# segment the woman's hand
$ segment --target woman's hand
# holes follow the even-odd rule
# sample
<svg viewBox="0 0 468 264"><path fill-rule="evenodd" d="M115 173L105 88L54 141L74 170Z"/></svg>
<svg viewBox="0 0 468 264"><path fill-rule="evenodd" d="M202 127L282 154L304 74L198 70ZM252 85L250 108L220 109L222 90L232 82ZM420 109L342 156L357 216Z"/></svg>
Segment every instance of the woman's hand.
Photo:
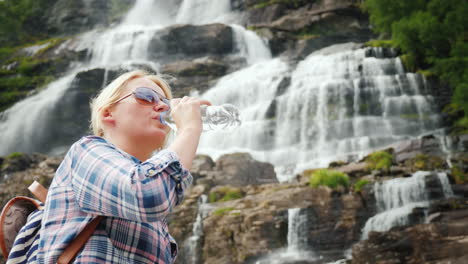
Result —
<svg viewBox="0 0 468 264"><path fill-rule="evenodd" d="M179 132L183 130L187 130L202 131L202 124L200 106L203 105L212 105L209 101L192 97L188 97L186 96L182 98L171 99L171 115L176 125Z"/></svg>
<svg viewBox="0 0 468 264"><path fill-rule="evenodd" d="M191 169L193 160L195 156L202 130L202 126L200 106L203 105L211 105L210 101L189 97L183 97L185 98L171 100L171 108L172 106L171 115L177 127L177 134L173 142L168 148L169 149L177 153L183 166L188 170Z"/></svg>

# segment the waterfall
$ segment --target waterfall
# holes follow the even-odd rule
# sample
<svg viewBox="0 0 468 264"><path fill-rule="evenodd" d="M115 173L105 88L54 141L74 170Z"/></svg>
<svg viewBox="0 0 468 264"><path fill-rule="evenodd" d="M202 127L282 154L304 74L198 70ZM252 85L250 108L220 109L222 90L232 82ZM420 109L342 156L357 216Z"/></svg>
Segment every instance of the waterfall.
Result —
<svg viewBox="0 0 468 264"><path fill-rule="evenodd" d="M449 198L454 197L454 194L449 181L447 174L444 172L438 172L437 175L442 186L443 191L444 195L445 198Z"/></svg>
<svg viewBox="0 0 468 264"><path fill-rule="evenodd" d="M235 14L231 13L230 0L218 0L214 1L208 0L184 0L180 7L176 17L176 22L182 24L198 24L219 23L223 23L227 24L236 19Z"/></svg>
<svg viewBox="0 0 468 264"><path fill-rule="evenodd" d="M70 87L77 73L95 68L102 68L106 69L116 66L124 69L126 65L141 64L148 65L156 71L159 69L159 64L150 60L148 54L148 46L151 39L157 31L176 23L175 17L182 18L189 16L197 20L202 13L195 15L186 10L185 15L181 13L174 2L161 0L138 0L120 24L106 30L94 30L79 36L73 45L78 50L89 50L90 61L83 64L76 64L65 76L50 84L37 94L26 98L1 114L0 121L0 139L2 143L0 147L0 155L6 155L13 151L31 152L56 153L55 149L50 149L50 140L45 137L52 127L46 127L54 117L55 107ZM223 1L218 1L211 10L215 14L220 15L231 12L220 4ZM210 6L208 1L184 1L188 3L200 3L201 10L205 9ZM59 149L66 149L74 142L69 142ZM205 22L212 22L210 18L206 18ZM53 123L54 126L60 126L60 123ZM27 51L32 54L35 50Z"/></svg>
<svg viewBox="0 0 468 264"><path fill-rule="evenodd" d="M124 25L129 26L129 25L147 27L151 25L163 26L167 26L175 23L174 19L173 17L177 14L173 10L177 10L177 6L172 1L160 0L137 0L134 6L129 12L125 18L120 26Z"/></svg>
<svg viewBox="0 0 468 264"><path fill-rule="evenodd" d="M237 47L240 56L246 59L248 65L250 65L272 58L271 52L265 40L261 38L256 34L253 31L247 30L241 26L237 25L231 25L231 27L234 31L234 35L236 40Z"/></svg>
<svg viewBox="0 0 468 264"><path fill-rule="evenodd" d="M309 240L308 232L310 228L310 220L304 210L300 208L290 208L288 211L288 226L287 241L288 243L287 248L268 255L255 262L258 264L271 264L292 263L304 261L312 261L320 259L308 246L308 238Z"/></svg>
<svg viewBox="0 0 468 264"><path fill-rule="evenodd" d="M431 172L422 171L418 171L408 178L398 178L376 183L374 185L374 192L377 205L378 214L367 220L362 232L362 239L367 239L369 232L374 231L382 232L387 231L396 226L403 226L408 224L408 217L415 207L428 207L430 202L427 196L427 191L425 181L425 177L431 174ZM437 173L445 198L452 197L453 195L446 173Z"/></svg>
<svg viewBox="0 0 468 264"><path fill-rule="evenodd" d="M13 152L25 152L32 148L42 148L50 129L54 129L54 126L60 126L61 124L50 122L52 115L54 103L61 98L66 91L66 87L70 86L75 74L71 74L67 76L49 84L48 88L41 91L17 103L13 106L0 114L0 132L2 145L0 150L0 154L4 155ZM42 122L37 122L37 120L42 120ZM51 127L46 126L51 125Z"/></svg>
<svg viewBox="0 0 468 264"><path fill-rule="evenodd" d="M184 243L183 249L184 247L183 263L187 263L196 264L201 263L201 241L200 241L203 236L203 219L208 215L207 206L207 195L201 195L198 201L198 211L196 219L193 225L192 234Z"/></svg>
<svg viewBox="0 0 468 264"><path fill-rule="evenodd" d="M76 67L64 79L70 79L78 72L99 67L106 69L116 66L122 68L126 65L148 65L156 71L161 67L158 62L149 60L148 46L151 39L158 31L176 23L192 23L196 24L217 22L230 23L233 31L237 53L228 55L245 59L246 67L222 77L203 96L215 104L232 103L240 108L243 125L235 131L205 133L200 143L199 153L208 154L215 159L221 154L243 151L251 153L254 158L274 164L281 181L288 180L292 175L305 169L326 166L333 160L353 160L369 152L400 140L416 137L440 127L440 117L434 111L434 98L428 94L424 77L418 74L405 73L401 61L397 58L386 58L382 49L360 48L356 45L337 45L315 52L296 65L290 64L279 58L273 58L266 41L253 32L235 24L241 22L241 18L230 9L230 1L187 0L171 2L160 0L138 0L120 24L106 30L95 30L82 35L76 45L90 50L90 62ZM0 156L15 150L30 152L50 152L45 141L42 148L25 143L20 148L15 141L9 140L17 135L16 131L24 130L23 137L38 140L34 131L44 119L39 117L24 125L10 120L25 120L25 112L7 111L3 113L1 126L8 127L1 136ZM54 100L50 100L34 109L40 113L45 105L51 109L60 98L57 94ZM24 104L43 99L32 96L24 100ZM62 85L61 94L65 94L70 85ZM53 89L51 84L45 90Z"/></svg>
<svg viewBox="0 0 468 264"><path fill-rule="evenodd" d="M288 251L295 253L299 253L307 249L308 245L307 246L308 234L307 236L308 230L308 220L306 214L300 214L302 208L292 208L288 210L288 233L287 237L288 245Z"/></svg>
<svg viewBox="0 0 468 264"><path fill-rule="evenodd" d="M285 179L282 175L297 173L307 168L326 167L330 161L341 159L346 161L356 159L372 151L398 141L416 137L422 133L435 130L440 127L440 116L434 111L434 97L427 95L424 77L418 74L404 72L400 58L384 58L368 57L374 51L370 48L358 48L354 45L337 45L311 54L294 68L278 59L264 60L222 78L213 88L206 92L203 96L217 103L228 102L239 106L244 123L235 133L227 132L210 133L202 138L200 152L216 157L224 153L243 150L248 151L257 159L275 164L278 174Z"/></svg>

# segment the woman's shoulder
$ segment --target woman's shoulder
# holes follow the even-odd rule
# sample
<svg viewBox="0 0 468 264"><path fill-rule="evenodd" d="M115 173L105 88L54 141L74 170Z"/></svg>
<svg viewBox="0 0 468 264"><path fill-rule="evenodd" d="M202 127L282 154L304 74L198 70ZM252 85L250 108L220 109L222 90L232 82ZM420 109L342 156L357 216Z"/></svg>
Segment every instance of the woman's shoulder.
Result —
<svg viewBox="0 0 468 264"><path fill-rule="evenodd" d="M131 156L131 155L120 149L110 142L105 139L105 138L94 135L87 135L89 136L84 136L79 140L72 146L71 151L73 148L75 152L81 152L81 153L90 151L95 153L102 154L106 153L112 155L122 156L126 158L134 160L136 162L137 159Z"/></svg>
<svg viewBox="0 0 468 264"><path fill-rule="evenodd" d="M70 147L70 151L73 152L94 149L92 148L105 146L106 149L114 149L113 145L108 142L103 138L98 136L92 135L86 135L88 136L84 136L77 141Z"/></svg>
<svg viewBox="0 0 468 264"><path fill-rule="evenodd" d="M108 142L102 137L94 135L86 135L88 136L84 136L77 141L77 143L85 144L88 143L104 143L108 144Z"/></svg>

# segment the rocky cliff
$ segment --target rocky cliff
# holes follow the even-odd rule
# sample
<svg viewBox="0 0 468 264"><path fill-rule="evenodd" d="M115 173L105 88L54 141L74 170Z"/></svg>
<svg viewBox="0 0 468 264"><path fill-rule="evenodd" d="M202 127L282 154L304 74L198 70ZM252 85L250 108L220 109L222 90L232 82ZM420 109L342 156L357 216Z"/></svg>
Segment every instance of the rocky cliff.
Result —
<svg viewBox="0 0 468 264"><path fill-rule="evenodd" d="M452 152L448 159L453 167L449 169L439 143L432 136L420 139L401 143L392 147L393 162L389 170L371 170L366 161L348 164L337 162L330 164L330 169L345 172L351 177L351 184L346 188L341 187L334 189L327 187L312 188L308 183L309 177L307 172L296 176L296 181L289 183L277 183L272 165L253 160L250 155L240 153L223 156L215 162L206 156L198 155L192 172L196 182L190 189L183 203L174 210L169 219L171 233L179 243L181 250L178 263L255 263L269 258L277 252L288 248L289 219L287 214L291 208L300 208L299 214L307 220L302 232L306 250L313 251L317 257L289 263L325 263L342 259L348 254L348 263L464 263L468 258L466 251L468 230L468 172L467 161L468 137L452 137ZM373 183L406 178L418 170L434 171L425 178L426 190L431 202L427 207L415 207L410 215L408 224L383 232L369 232L368 239L362 240L362 232L367 220L378 213ZM10 198L16 195L29 195L25 187L35 179L48 186L62 158L41 155L16 154L2 159L0 198L2 206ZM446 197L436 172L446 171L454 196ZM371 183L358 190L355 183L364 178ZM200 236L194 240L194 225L202 226Z"/></svg>
<svg viewBox="0 0 468 264"><path fill-rule="evenodd" d="M273 263L290 245L288 239L291 209L297 208L299 217L307 220L302 227L302 250L314 253L307 260L282 259L282 263L324 263L348 257L347 263L465 263L468 257L465 251L468 208L468 155L468 140L466 136L448 138L449 145L441 144L441 137L431 135L418 139L400 142L386 150L394 159L388 169L371 169L365 160L348 163L339 160L330 164L329 168L349 175L351 184L346 188L309 187L310 170L296 176L294 182L278 183L273 165L255 160L247 153L228 154L214 161L209 156L198 156L192 172L195 182L182 204L176 208L170 217L170 228L181 249L177 263ZM266 38L273 54L294 65L311 53L329 45L352 41L365 42L374 36L370 30L367 17L359 7L361 1L313 0L278 1L252 0L231 0L231 6L243 15L242 25ZM92 49L79 44L88 34L77 34L93 29L97 37L105 27L120 19L134 0L71 1L59 0L46 11L48 30L60 37L18 49L1 62L0 76L21 92L0 107L1 111L26 95L39 92L45 84L61 77L77 65L89 63L94 54ZM178 24L159 30L149 41L148 53L151 60L160 63L160 72L170 80L176 97L188 94L193 91L204 92L215 84L221 77L240 69L247 64L245 59L232 55L238 53L233 26L217 23L202 25ZM45 135L41 148L46 152L69 144L88 131L88 101L98 90L121 72L136 68L155 70L149 62L110 67L93 66L74 73L67 97L59 101L54 111L57 115L45 125L64 124ZM374 184L395 179L408 179L416 171L431 171L424 181L430 204L412 209L408 223L382 232L370 232L367 239L362 239L363 230L368 220L379 212ZM0 206L15 195L29 195L25 187L35 179L48 186L62 158L36 154L14 154L0 158ZM444 197L437 172L447 172L454 196ZM444 99L437 102L440 109L451 95L434 81L429 93ZM291 77L284 77L278 84L277 95L282 95L291 83ZM266 113L268 119L275 119L276 109L274 100ZM385 58L397 56L396 52L387 50L383 52ZM358 188L357 182L368 183Z"/></svg>

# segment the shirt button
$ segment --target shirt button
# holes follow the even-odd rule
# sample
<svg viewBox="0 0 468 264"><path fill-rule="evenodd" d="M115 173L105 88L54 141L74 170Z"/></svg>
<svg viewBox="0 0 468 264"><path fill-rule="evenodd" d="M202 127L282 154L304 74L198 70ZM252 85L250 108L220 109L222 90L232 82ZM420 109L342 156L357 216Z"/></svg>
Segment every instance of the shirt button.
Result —
<svg viewBox="0 0 468 264"><path fill-rule="evenodd" d="M152 176L156 175L156 170L153 168L149 169L147 171L147 176Z"/></svg>

